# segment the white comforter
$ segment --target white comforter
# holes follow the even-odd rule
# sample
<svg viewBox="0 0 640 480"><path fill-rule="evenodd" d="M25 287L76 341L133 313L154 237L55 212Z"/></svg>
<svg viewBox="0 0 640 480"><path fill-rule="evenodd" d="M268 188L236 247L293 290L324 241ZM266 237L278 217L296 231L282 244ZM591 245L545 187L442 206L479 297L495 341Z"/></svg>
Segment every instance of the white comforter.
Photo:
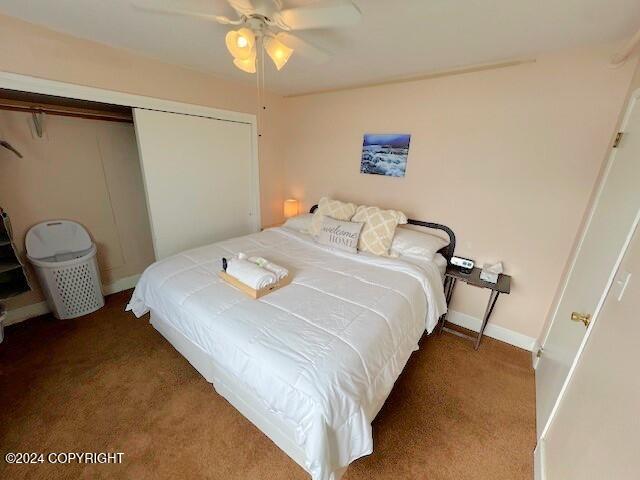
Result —
<svg viewBox="0 0 640 480"><path fill-rule="evenodd" d="M306 453L307 466L314 480L332 479L336 471L373 450L371 423L426 329L429 333L446 310L441 278L436 265L423 262L421 267L396 259L338 252L319 245L307 235L285 228L276 228L188 251L153 264L143 273L127 308L140 316L152 309L215 359L218 364L253 391L268 409L296 426L296 441ZM293 283L258 300L250 299L218 278L221 257L240 252L264 257L289 269Z"/></svg>

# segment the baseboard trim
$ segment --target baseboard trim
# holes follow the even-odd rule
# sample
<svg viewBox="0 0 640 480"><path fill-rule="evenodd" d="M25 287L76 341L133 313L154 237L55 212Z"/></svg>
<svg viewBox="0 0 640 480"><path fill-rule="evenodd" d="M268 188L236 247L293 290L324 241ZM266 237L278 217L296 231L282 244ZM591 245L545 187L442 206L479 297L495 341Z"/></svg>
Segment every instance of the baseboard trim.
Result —
<svg viewBox="0 0 640 480"><path fill-rule="evenodd" d="M24 321L30 318L36 317L51 312L46 302L43 301L7 311L7 315L4 321L4 326L10 325Z"/></svg>
<svg viewBox="0 0 640 480"><path fill-rule="evenodd" d="M504 342L531 352L535 345L536 339L489 322L484 332L484 335ZM447 314L447 321L451 323L476 332L479 331L482 323L481 319L472 316L464 313L453 310L449 310Z"/></svg>
<svg viewBox="0 0 640 480"><path fill-rule="evenodd" d="M539 439L533 454L534 458L534 480L545 480L545 475L543 462L544 448L544 438Z"/></svg>
<svg viewBox="0 0 640 480"><path fill-rule="evenodd" d="M537 366L539 362L538 352L542 349L542 347L540 343L540 339L539 338L535 340L531 353L532 359L532 366L534 370L537 369Z"/></svg>
<svg viewBox="0 0 640 480"><path fill-rule="evenodd" d="M45 301L14 309L8 311L5 319L4 320L4 326L15 324L29 319L49 313L50 309ZM103 285L103 291L105 295L108 295L129 289L135 287L140 277L140 273L132 276L119 279L108 285Z"/></svg>
<svg viewBox="0 0 640 480"><path fill-rule="evenodd" d="M116 293L129 289L134 288L138 282L140 278L141 274L137 274L132 276L126 277L115 281L109 285L103 286L103 291L105 295Z"/></svg>

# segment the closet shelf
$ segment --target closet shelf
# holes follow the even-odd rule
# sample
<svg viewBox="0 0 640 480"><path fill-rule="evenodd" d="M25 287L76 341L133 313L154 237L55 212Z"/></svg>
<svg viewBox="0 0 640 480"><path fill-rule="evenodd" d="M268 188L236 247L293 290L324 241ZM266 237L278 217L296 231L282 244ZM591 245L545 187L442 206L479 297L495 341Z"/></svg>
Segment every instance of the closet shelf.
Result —
<svg viewBox="0 0 640 480"><path fill-rule="evenodd" d="M0 273L3 273L19 268L23 267L22 266L17 260L9 259L0 259Z"/></svg>
<svg viewBox="0 0 640 480"><path fill-rule="evenodd" d="M25 281L13 284L4 284L0 283L0 298L9 298L17 295L23 293L29 289L28 285Z"/></svg>
<svg viewBox="0 0 640 480"><path fill-rule="evenodd" d="M12 241L12 231L9 217L4 210L0 207L0 300L15 296L30 290L30 284L22 265L15 250L15 246Z"/></svg>

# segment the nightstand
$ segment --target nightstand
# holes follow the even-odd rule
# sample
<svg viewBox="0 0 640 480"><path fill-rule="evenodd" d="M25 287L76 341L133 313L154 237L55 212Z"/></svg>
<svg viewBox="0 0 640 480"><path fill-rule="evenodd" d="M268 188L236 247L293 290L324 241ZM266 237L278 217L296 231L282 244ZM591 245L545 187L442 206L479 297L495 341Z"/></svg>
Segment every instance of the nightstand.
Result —
<svg viewBox="0 0 640 480"><path fill-rule="evenodd" d="M461 272L458 268L448 265L445 275L444 288L447 305L449 305L457 281L461 281L473 286L490 290L490 294L487 306L485 311L480 329L476 337L446 327L446 314L443 318L439 332L445 331L470 340L474 342L474 349L478 349L485 329L493 310L498 297L501 293L510 294L510 289L511 277L501 273L496 284L481 280L480 275L481 269L476 267L468 274Z"/></svg>

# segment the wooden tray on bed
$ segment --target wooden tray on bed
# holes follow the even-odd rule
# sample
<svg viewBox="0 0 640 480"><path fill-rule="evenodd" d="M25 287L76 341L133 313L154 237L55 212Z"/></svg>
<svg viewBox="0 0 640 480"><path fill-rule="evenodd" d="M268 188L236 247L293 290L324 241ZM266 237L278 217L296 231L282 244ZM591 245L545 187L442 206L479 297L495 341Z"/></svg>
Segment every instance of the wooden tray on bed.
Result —
<svg viewBox="0 0 640 480"><path fill-rule="evenodd" d="M257 299L281 288L291 283L292 279L292 275L290 274L278 282L267 287L258 290L254 289L229 275L224 271L219 271L218 276L227 283L240 290L253 299Z"/></svg>

